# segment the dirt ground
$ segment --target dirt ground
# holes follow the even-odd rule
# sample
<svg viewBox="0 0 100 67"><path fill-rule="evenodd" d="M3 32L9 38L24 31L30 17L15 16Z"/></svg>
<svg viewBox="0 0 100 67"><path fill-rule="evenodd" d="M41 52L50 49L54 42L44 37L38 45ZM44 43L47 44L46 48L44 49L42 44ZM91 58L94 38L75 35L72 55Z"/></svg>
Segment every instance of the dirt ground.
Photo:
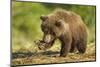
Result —
<svg viewBox="0 0 100 67"><path fill-rule="evenodd" d="M78 54L77 52L75 53L70 53L65 57L59 57L59 51L49 51L51 50L47 51L36 52L32 53L34 52L29 52L25 53L21 52L12 53L12 65L16 66L17 65L25 65L34 64L32 65L37 64L45 64L60 63L64 63L75 62L90 61L95 61L96 59L95 53L96 55L95 50L95 44L93 43L89 45L88 44L87 49L85 54Z"/></svg>

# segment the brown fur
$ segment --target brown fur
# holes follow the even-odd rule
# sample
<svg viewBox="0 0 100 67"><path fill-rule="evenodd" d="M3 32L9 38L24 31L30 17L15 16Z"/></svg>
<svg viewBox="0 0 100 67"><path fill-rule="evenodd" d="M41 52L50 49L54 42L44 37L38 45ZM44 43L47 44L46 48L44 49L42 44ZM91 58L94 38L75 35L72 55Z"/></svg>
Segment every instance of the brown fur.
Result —
<svg viewBox="0 0 100 67"><path fill-rule="evenodd" d="M50 32L48 33L52 35L55 37L56 40L58 38L61 42L62 45L61 46L60 56L66 56L69 51L71 52L75 52L73 51L77 48L80 54L81 53L85 53L86 49L87 39L87 31L86 26L83 22L81 18L78 14L74 13L74 12L61 9L56 9L54 12L48 15L44 18L42 18L42 22L43 22L41 25L41 27L44 33ZM56 23L59 22L61 23ZM57 26L54 25L56 24ZM47 32L46 30L47 28Z"/></svg>

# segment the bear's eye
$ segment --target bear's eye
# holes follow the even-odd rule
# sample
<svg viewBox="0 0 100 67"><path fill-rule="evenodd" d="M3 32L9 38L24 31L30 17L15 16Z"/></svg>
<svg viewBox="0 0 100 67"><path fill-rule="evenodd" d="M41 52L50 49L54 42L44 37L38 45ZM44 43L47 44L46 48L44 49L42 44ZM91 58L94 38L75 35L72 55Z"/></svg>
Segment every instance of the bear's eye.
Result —
<svg viewBox="0 0 100 67"><path fill-rule="evenodd" d="M58 27L62 26L61 25L61 22L57 21L56 21L55 25Z"/></svg>

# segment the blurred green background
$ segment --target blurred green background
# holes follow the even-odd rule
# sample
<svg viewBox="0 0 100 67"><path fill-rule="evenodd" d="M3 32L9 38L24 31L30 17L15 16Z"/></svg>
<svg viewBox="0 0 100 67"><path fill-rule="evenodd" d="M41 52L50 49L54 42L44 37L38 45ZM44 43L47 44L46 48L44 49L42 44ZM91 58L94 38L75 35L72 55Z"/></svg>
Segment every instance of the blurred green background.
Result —
<svg viewBox="0 0 100 67"><path fill-rule="evenodd" d="M94 6L78 5L61 4L56 4L44 3L40 3L24 2L14 2L13 0L12 5L12 23L11 21L12 27L12 50L13 52L20 51L25 51L23 52L32 51L30 52L36 51L38 50L36 44L34 44L34 41L37 40L41 39L43 34L40 27L41 22L40 17L42 15L46 15L50 13L55 9L58 8L62 8L68 10L73 11L80 15L87 26L89 31L89 36L88 43L92 43L95 42L95 30L96 18L95 13L96 15L96 7ZM59 45L55 45L57 46L53 46L55 47L51 49L58 48L60 49L60 47L56 47ZM60 42L56 43L56 44L60 44L58 43Z"/></svg>

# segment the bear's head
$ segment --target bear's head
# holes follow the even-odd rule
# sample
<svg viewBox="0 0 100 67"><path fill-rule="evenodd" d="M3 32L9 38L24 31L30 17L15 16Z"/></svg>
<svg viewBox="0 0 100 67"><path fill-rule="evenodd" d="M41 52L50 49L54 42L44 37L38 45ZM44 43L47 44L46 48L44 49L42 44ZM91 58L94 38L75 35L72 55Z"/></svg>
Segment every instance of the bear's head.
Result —
<svg viewBox="0 0 100 67"><path fill-rule="evenodd" d="M46 16L41 16L40 19L42 20L41 25L41 30L43 31L44 35L42 41L46 44L46 48L48 44L49 47L51 45L52 47L52 45L56 39L60 37L62 35L63 35L66 29L66 26L64 25L66 25L64 21L64 20L61 19L54 15L50 15ZM42 47L43 47L43 46L42 45ZM45 47L45 46L44 45L44 47Z"/></svg>

